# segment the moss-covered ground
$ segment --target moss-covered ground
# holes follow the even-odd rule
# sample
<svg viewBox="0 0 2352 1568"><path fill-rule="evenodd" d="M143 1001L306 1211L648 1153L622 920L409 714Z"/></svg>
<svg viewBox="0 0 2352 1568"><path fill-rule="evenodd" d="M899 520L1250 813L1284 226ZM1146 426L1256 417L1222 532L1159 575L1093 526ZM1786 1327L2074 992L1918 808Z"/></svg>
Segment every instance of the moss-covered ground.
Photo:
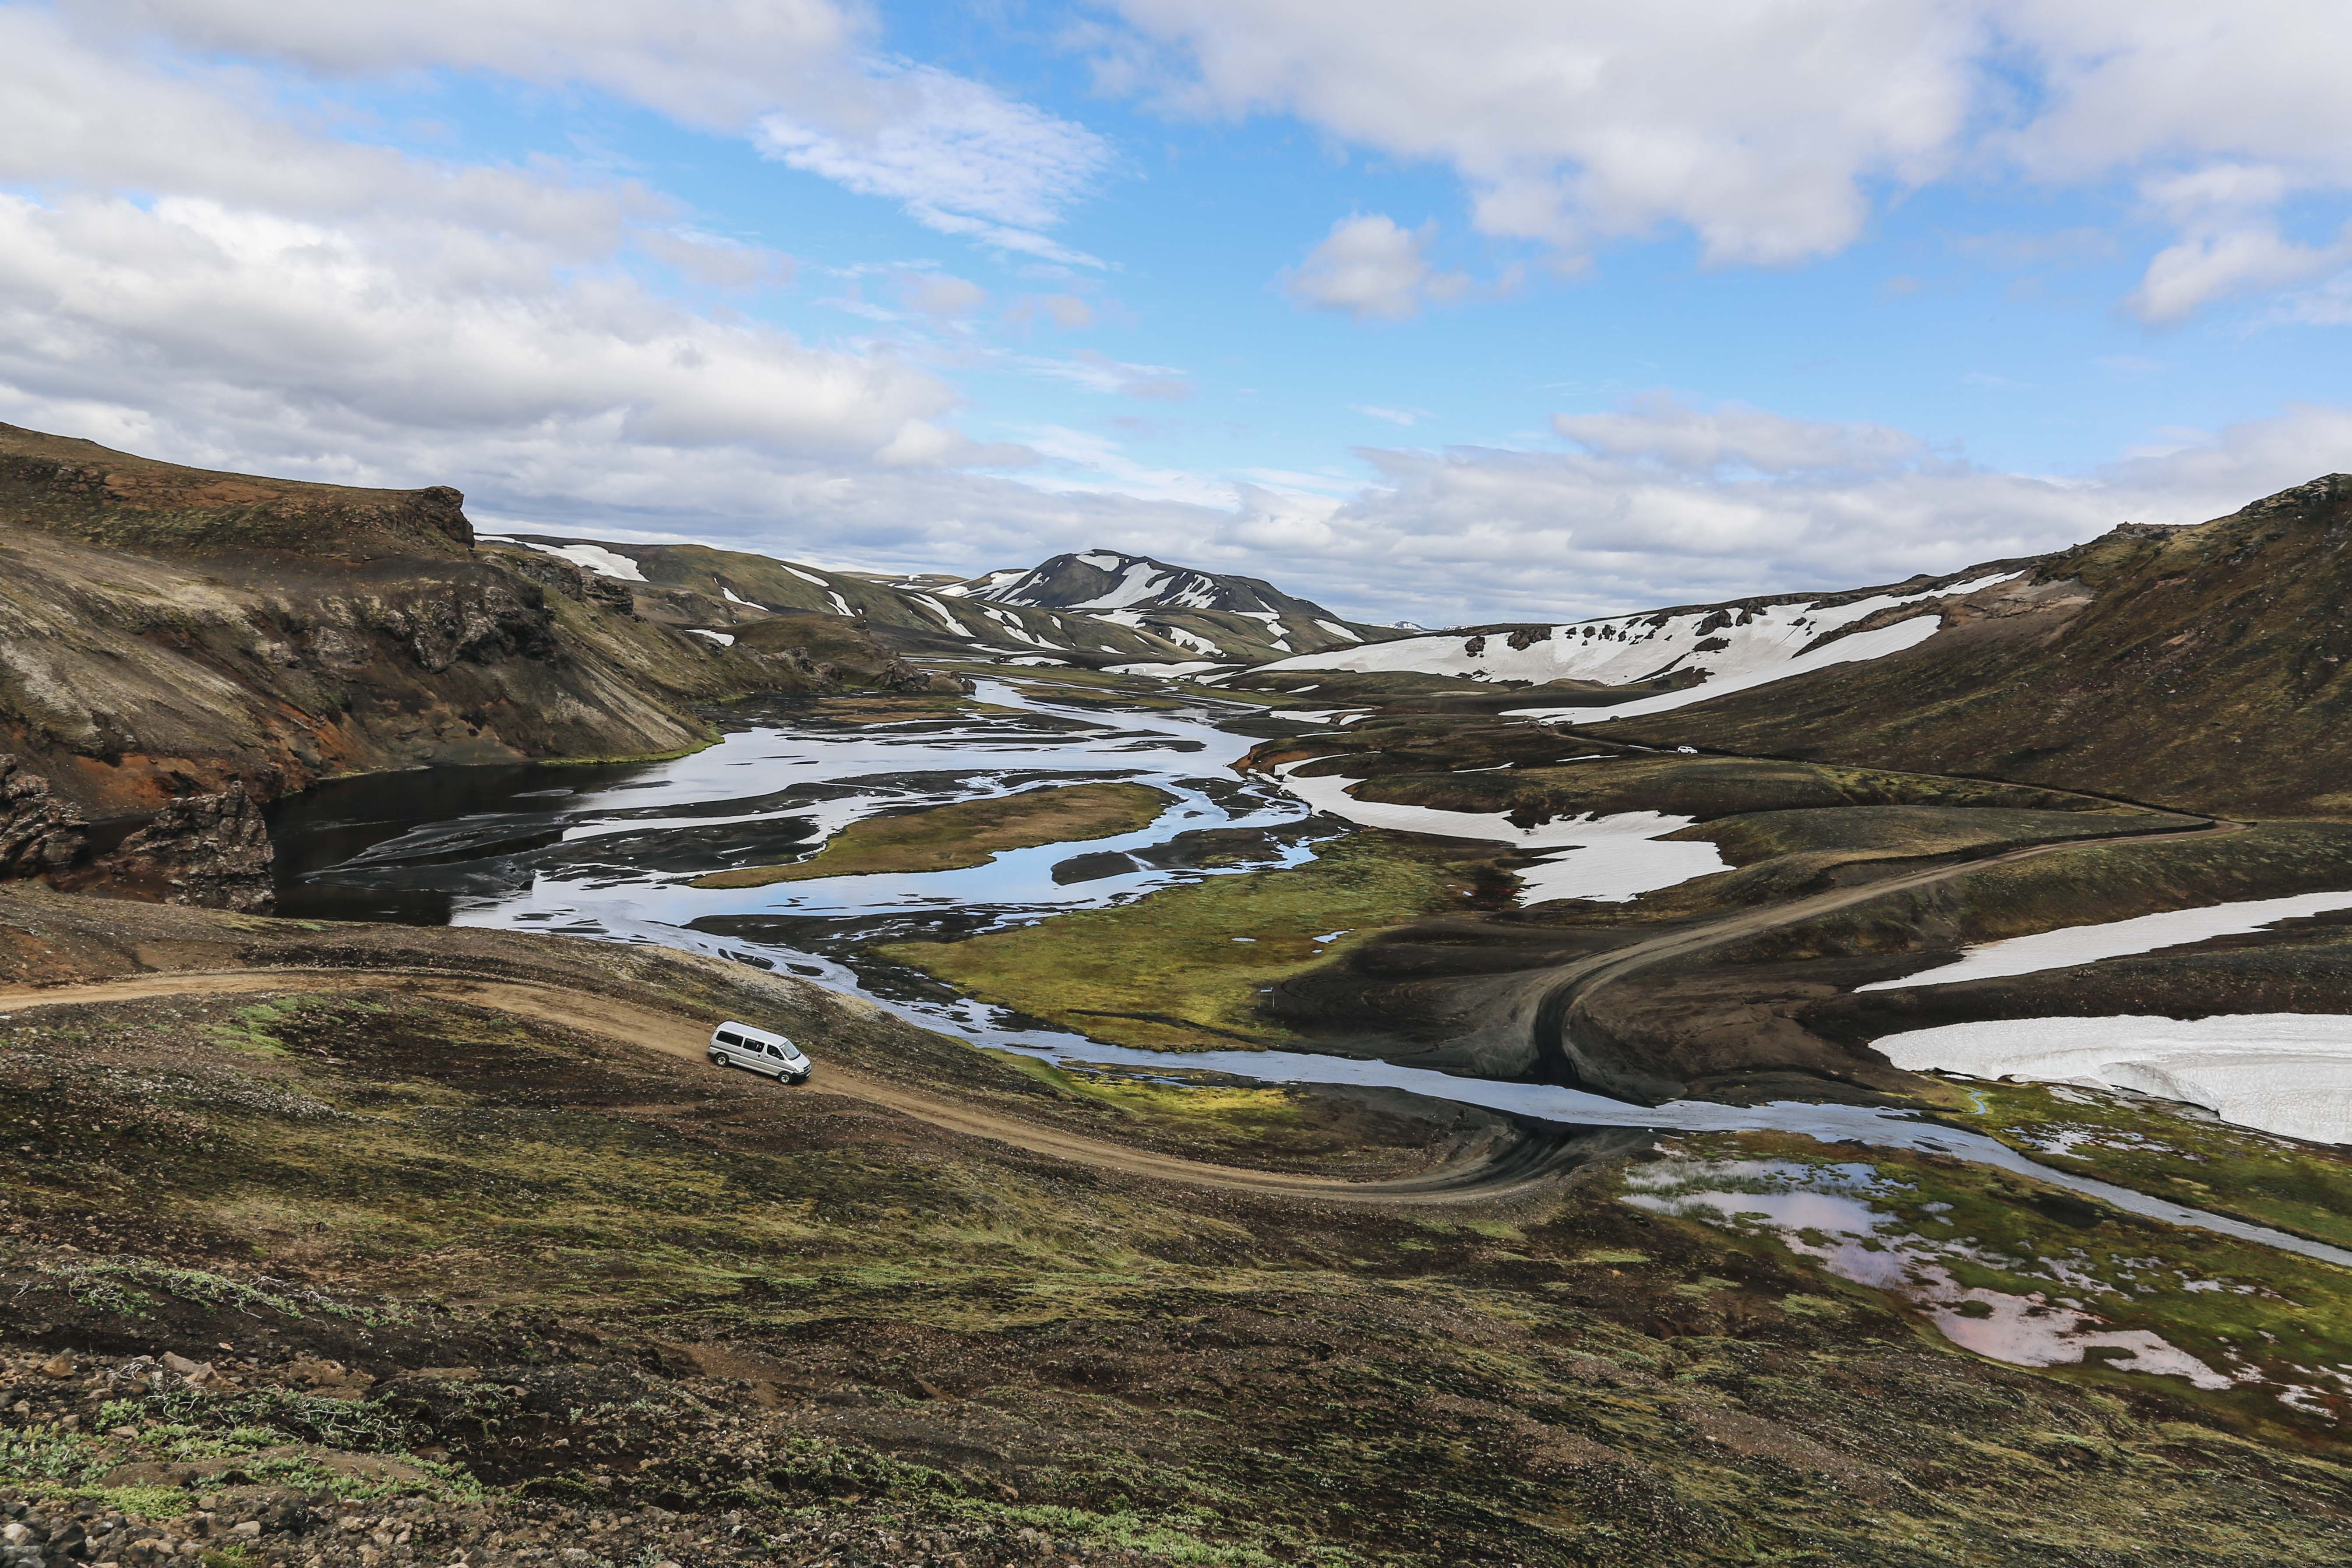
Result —
<svg viewBox="0 0 2352 1568"><path fill-rule="evenodd" d="M2084 1087L1937 1078L1954 1121L1990 1134L2042 1163L2191 1206L2225 1213L2342 1247L2352 1247L2352 1152L2339 1146L2305 1143L2221 1121L2200 1110L2136 1094Z"/></svg>
<svg viewBox="0 0 2352 1568"><path fill-rule="evenodd" d="M982 865L1000 852L1060 842L1077 842L1121 835L1147 828L1173 800L1167 793L1143 784L1121 782L1097 782L1056 786L864 818L835 833L814 856L797 862L711 873L691 881L697 888L729 889L838 876L934 871Z"/></svg>
<svg viewBox="0 0 2352 1568"><path fill-rule="evenodd" d="M676 1511L780 1541L814 1521L930 1541L935 1562L1450 1563L2277 1564L2352 1560L2352 1477L2313 1421L2261 1398L2210 1398L2105 1367L2034 1373L1979 1362L1919 1331L1898 1301L1848 1284L1769 1239L1637 1211L1612 1165L1494 1211L1416 1213L1206 1194L1076 1170L862 1109L485 1011L419 1003L393 989L372 994L201 999L26 1012L0 1026L0 1141L15 1156L0 1201L0 1297L23 1408L0 1416L0 1482L167 1514L206 1489L277 1479L325 1491ZM1906 1209L2023 1256L2172 1260L2280 1291L2213 1303L2281 1334L2280 1355L2332 1354L2328 1282L1925 1164ZM1282 1112L1262 1091L1030 1079L1034 1091L1183 1125L1267 1125ZM219 1365L215 1386L155 1394L44 1378L33 1360L66 1350L80 1368L168 1348ZM450 932L444 955L527 966L532 943ZM247 921L229 935L263 945L354 941ZM2195 1327L2170 1300L2126 1306L2185 1340Z"/></svg>
<svg viewBox="0 0 2352 1568"><path fill-rule="evenodd" d="M1287 1024L1261 1008L1258 999L1279 982L1344 954L1383 929L1460 907L1505 885L1489 868L1493 847L1449 846L1382 832L1359 832L1320 845L1313 858L1294 868L1212 877L1121 905L1062 914L1038 923L950 943L898 943L880 951L988 1001L1114 1043L1181 1050L1286 1046L1298 1040Z"/></svg>

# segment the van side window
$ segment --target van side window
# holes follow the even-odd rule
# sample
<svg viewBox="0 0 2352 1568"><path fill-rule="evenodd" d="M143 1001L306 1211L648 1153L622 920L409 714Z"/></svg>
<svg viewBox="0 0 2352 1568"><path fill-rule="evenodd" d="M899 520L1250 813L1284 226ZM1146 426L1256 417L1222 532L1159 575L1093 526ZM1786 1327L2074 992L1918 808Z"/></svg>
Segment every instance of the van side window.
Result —
<svg viewBox="0 0 2352 1568"><path fill-rule="evenodd" d="M766 1052L770 1057L781 1058L782 1055L782 1051L777 1046L771 1044L766 1047Z"/></svg>
<svg viewBox="0 0 2352 1568"><path fill-rule="evenodd" d="M715 1036L719 1044L732 1047L741 1047L744 1042L737 1035L721 1030Z"/></svg>

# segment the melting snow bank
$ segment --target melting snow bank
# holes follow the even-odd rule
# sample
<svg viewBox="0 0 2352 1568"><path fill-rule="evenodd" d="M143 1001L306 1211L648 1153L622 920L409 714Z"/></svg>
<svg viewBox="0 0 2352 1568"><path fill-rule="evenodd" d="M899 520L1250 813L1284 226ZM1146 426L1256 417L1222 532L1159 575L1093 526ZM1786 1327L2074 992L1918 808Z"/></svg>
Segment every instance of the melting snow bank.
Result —
<svg viewBox="0 0 2352 1568"><path fill-rule="evenodd" d="M2251 932L2284 920L2352 908L2352 891L2334 891L2267 900L2241 901L2059 930L1972 946L1955 963L1906 976L1864 984L1856 991L1873 991L2017 975L2161 950L2225 935Z"/></svg>
<svg viewBox="0 0 2352 1568"><path fill-rule="evenodd" d="M643 583L647 582L637 562L602 546L593 544L551 545L509 536L482 535L483 541L515 544L568 560L597 574L620 581Z"/></svg>
<svg viewBox="0 0 2352 1568"><path fill-rule="evenodd" d="M1503 814L1459 812L1407 805L1360 800L1351 792L1361 781L1338 776L1297 777L1296 763L1276 770L1283 789L1318 810L1366 826L1452 837L1497 841L1528 848L1559 847L1560 851L1519 872L1521 905L1564 898L1620 901L1730 868L1713 843L1706 841L1663 842L1663 836L1691 826L1695 819L1646 811L1557 819L1533 827L1518 827Z"/></svg>
<svg viewBox="0 0 2352 1568"><path fill-rule="evenodd" d="M2231 1122L2328 1144L2352 1142L2352 1016L2253 1013L2183 1020L2145 1016L2064 1017L1960 1024L1901 1033L1872 1042L1898 1067L2119 1088L2203 1106Z"/></svg>

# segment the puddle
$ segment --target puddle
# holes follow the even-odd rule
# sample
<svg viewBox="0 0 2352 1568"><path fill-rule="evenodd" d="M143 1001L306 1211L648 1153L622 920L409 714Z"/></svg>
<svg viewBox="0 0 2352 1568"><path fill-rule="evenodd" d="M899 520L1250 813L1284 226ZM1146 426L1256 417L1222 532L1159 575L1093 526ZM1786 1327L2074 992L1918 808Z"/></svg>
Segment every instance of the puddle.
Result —
<svg viewBox="0 0 2352 1568"><path fill-rule="evenodd" d="M1998 1141L1899 1111L1793 1101L1743 1108L1689 1100L1646 1107L1555 1085L1506 1082L1334 1055L1243 1050L1171 1054L1108 1046L1063 1031L1032 1026L866 955L868 943L911 935L960 935L1131 899L1179 881L1304 860L1312 853L1310 806L1267 782L1236 780L1230 768L1255 742L1216 730L1212 708L1111 712L1060 708L983 681L984 710L879 725L829 722L808 711L767 715L690 758L624 767L448 769L333 784L288 804L272 825L285 870L281 910L288 914L503 927L681 948L802 976L864 998L926 1028L1058 1063L1213 1074L1265 1082L1387 1088L1559 1125L1696 1132L1775 1130L1823 1142L1932 1151L2026 1175L2137 1214L2352 1267L2352 1252L2043 1166ZM1068 842L1005 853L983 867L940 872L817 879L730 891L691 889L687 880L752 851L793 858L836 827L878 811L995 795L1076 778L1129 778L1166 791L1175 801L1148 830L1082 844L1088 855L1130 855L1132 869L1072 882L1055 879L1074 849ZM1262 835L1265 853L1253 863L1195 868L1169 841L1194 829Z"/></svg>
<svg viewBox="0 0 2352 1568"><path fill-rule="evenodd" d="M1952 1342L1993 1360L2027 1368L2071 1365L2095 1359L2113 1370L2180 1379L2210 1392L2271 1380L2246 1362L2222 1371L2147 1330L2117 1328L2078 1298L2107 1296L2126 1301L2150 1289L2142 1271L2163 1267L2155 1260L2122 1260L2117 1279L2099 1279L2084 1255L2022 1259L1989 1253L1966 1237L1934 1237L1908 1230L1900 1215L1874 1205L1904 1189L1866 1163L1693 1160L1671 1157L1628 1172L1623 1202L1748 1235L1770 1234L1791 1252L1814 1259L1838 1278L1894 1295L1925 1316ZM1962 1285L1950 1268L1962 1260L2012 1276L2046 1279L2052 1289L2019 1293ZM2281 1398L2306 1413L2336 1419L2303 1384L2289 1384ZM2176 1275L2169 1287L2192 1292L2251 1288Z"/></svg>

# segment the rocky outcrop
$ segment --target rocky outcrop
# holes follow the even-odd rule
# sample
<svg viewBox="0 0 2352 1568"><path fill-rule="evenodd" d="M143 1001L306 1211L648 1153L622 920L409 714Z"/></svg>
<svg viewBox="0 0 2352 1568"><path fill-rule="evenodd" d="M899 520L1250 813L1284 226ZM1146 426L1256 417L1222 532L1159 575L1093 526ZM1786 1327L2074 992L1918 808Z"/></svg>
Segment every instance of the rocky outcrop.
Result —
<svg viewBox="0 0 2352 1568"><path fill-rule="evenodd" d="M504 570L552 590L575 602L593 604L625 613L634 613L634 595L626 584L589 571L570 560L553 554L520 549L498 552L496 558Z"/></svg>
<svg viewBox="0 0 2352 1568"><path fill-rule="evenodd" d="M80 812L54 795L46 777L0 754L0 879L64 873L81 857L87 843L87 826Z"/></svg>
<svg viewBox="0 0 2352 1568"><path fill-rule="evenodd" d="M225 792L172 802L124 842L108 859L101 877L91 883L91 889L147 897L162 901L249 912L266 911L273 905L273 852L263 814L240 781L233 781Z"/></svg>

